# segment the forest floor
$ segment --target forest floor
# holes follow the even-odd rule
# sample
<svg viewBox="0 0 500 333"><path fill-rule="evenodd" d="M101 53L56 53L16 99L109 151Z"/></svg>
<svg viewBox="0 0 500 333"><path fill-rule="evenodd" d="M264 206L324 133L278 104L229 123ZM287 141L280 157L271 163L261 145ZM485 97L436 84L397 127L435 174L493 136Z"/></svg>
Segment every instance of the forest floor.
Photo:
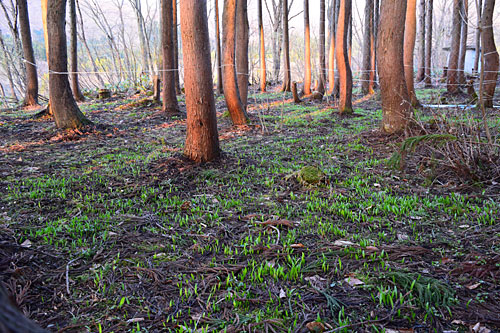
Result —
<svg viewBox="0 0 500 333"><path fill-rule="evenodd" d="M249 99L252 124L244 127L231 127L222 96L217 99L219 129L223 157L218 161L197 166L181 157L186 130L184 118L166 118L157 106L139 96L118 96L106 101L88 101L80 107L93 122L107 126L82 131L58 132L50 119L31 119L35 111L18 110L0 112L0 278L22 310L46 329L63 332L208 332L222 330L226 332L334 332L347 331L426 332L430 331L485 332L500 331L500 204L498 183L465 184L452 176L431 177L424 167L392 169L386 163L403 139L380 134L381 106L377 96L356 99L354 116L342 117L328 103L318 104L307 102L297 105L281 93L252 94ZM318 184L306 185L295 177L304 166L315 166L323 172ZM425 109L417 112L417 118L432 125L435 114L458 111ZM425 103L435 103L441 91L418 89L418 95ZM489 111L494 136L499 135L500 111ZM479 110L461 111L478 119Z"/></svg>

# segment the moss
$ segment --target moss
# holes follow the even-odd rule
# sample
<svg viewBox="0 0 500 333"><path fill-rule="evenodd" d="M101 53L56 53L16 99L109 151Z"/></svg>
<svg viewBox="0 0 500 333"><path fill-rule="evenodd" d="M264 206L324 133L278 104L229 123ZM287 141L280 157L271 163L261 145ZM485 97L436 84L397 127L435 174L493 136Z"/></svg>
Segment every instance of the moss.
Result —
<svg viewBox="0 0 500 333"><path fill-rule="evenodd" d="M297 180L302 183L308 185L316 185L320 183L320 182L324 180L325 175L319 168L312 166L305 166L298 172L297 176Z"/></svg>

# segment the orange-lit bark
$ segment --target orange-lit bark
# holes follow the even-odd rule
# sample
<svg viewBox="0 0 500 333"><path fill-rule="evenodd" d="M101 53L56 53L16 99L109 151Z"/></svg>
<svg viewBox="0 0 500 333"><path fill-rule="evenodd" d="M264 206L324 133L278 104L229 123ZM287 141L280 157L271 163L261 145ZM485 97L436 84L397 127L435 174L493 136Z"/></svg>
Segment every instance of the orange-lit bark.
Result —
<svg viewBox="0 0 500 333"><path fill-rule="evenodd" d="M184 80L187 114L187 133L184 154L190 159L197 162L210 161L220 156L219 142L217 129L215 103L213 89L209 37L208 29L206 0L181 0L180 4L181 14L181 31L185 72Z"/></svg>
<svg viewBox="0 0 500 333"><path fill-rule="evenodd" d="M352 8L352 4L351 0L341 0L338 21L336 41L336 52L337 66L339 74L340 89L339 108L339 113L350 113L353 111L352 106L352 91L353 85L351 68L349 63L348 46L347 48L348 29Z"/></svg>
<svg viewBox="0 0 500 333"><path fill-rule="evenodd" d="M416 0L408 0L407 4L406 15L405 29L404 44L404 55L405 77L407 87L410 99L410 101L413 106L417 106L419 103L416 96L415 92L414 83L414 53L416 37Z"/></svg>
<svg viewBox="0 0 500 333"><path fill-rule="evenodd" d="M223 23L223 42L222 46L223 60L223 80L224 94L229 113L232 121L234 125L242 125L247 124L248 120L244 107L241 101L237 81L237 77L235 61L236 13L237 0L224 0Z"/></svg>

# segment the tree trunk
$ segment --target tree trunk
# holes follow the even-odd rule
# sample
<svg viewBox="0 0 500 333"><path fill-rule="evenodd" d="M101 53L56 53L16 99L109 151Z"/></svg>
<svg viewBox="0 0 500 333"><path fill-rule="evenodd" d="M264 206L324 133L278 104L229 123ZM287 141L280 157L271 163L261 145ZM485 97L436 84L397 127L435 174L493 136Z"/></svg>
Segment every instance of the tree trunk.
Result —
<svg viewBox="0 0 500 333"><path fill-rule="evenodd" d="M372 69L370 81L371 85L376 86L377 75L378 63L378 55L377 51L378 47L377 45L378 41L378 36L380 16L380 0L374 0L374 43L372 63Z"/></svg>
<svg viewBox="0 0 500 333"><path fill-rule="evenodd" d="M179 50L178 35L177 12L177 0L173 0L173 44L174 52L175 86L175 90L177 95L181 94L180 80L179 69ZM219 57L220 55L220 38L219 40ZM222 75L220 75L218 79L222 80ZM217 37L219 38L219 34ZM220 62L220 56L219 59ZM221 67L218 68L221 69Z"/></svg>
<svg viewBox="0 0 500 333"><path fill-rule="evenodd" d="M288 16L288 0L282 0L283 8L282 10L283 14L282 22L283 20L283 51L284 73L284 79L281 91L285 92L291 92L291 75L290 58L289 51L290 53L289 39Z"/></svg>
<svg viewBox="0 0 500 333"><path fill-rule="evenodd" d="M408 0L407 4L406 15L405 29L404 44L404 57L405 75L405 79L408 91L410 97L410 101L413 106L419 105L415 92L414 83L414 51L415 47L416 27L416 0Z"/></svg>
<svg viewBox="0 0 500 333"><path fill-rule="evenodd" d="M407 4L407 0L381 0L380 23L378 38L377 49L379 63L378 68L381 91L383 117L382 124L382 130L387 133L395 133L403 131L406 127L411 114L412 107L409 101L409 97L404 75L403 48L404 36L405 16Z"/></svg>
<svg viewBox="0 0 500 333"><path fill-rule="evenodd" d="M460 10L461 4L463 0L453 0L453 14L451 42L450 53L448 65L447 76L447 91L451 94L455 94L459 92L458 71L458 66L460 49L461 31L461 23Z"/></svg>
<svg viewBox="0 0 500 333"><path fill-rule="evenodd" d="M351 0L340 0L340 8L338 22L336 41L336 52L337 66L339 73L340 88L339 111L341 113L352 113L352 91L353 85L351 68L349 62L349 58L347 44L349 23L352 11L352 4Z"/></svg>
<svg viewBox="0 0 500 333"><path fill-rule="evenodd" d="M76 101L83 102L85 99L80 89L78 77L78 55L77 42L78 44L77 35L77 28L76 5L75 0L69 0L70 10L70 47L71 69L71 79L73 95Z"/></svg>
<svg viewBox="0 0 500 333"><path fill-rule="evenodd" d="M173 36L174 32L173 25L173 4L172 0L161 0L162 31L161 36L162 55L163 71L162 75L163 81L163 91L162 96L163 98L162 111L168 113L178 113L179 111L175 87L174 49L173 44Z"/></svg>
<svg viewBox="0 0 500 333"><path fill-rule="evenodd" d="M262 0L258 0L258 18L259 30L260 52L260 84L261 92L265 92L267 84L266 71L266 62L265 43L264 30L262 10Z"/></svg>
<svg viewBox="0 0 500 333"><path fill-rule="evenodd" d="M237 81L235 61L236 13L237 0L224 0L223 23L223 57L224 61L223 74L223 85L226 102L232 121L234 125L242 125L247 124L248 118L245 110L242 104L240 97Z"/></svg>
<svg viewBox="0 0 500 333"><path fill-rule="evenodd" d="M468 5L469 0L464 0L461 5L460 11L461 21L461 32L460 51L458 67L458 80L461 85L466 84L465 69L465 64L467 49L468 35L467 37L468 31L468 19L469 3Z"/></svg>
<svg viewBox="0 0 500 333"><path fill-rule="evenodd" d="M17 0L17 5L19 13L19 22L24 56L27 74L27 80L25 97L23 105L27 106L38 105L38 79L36 65L36 61L34 55L28 10L27 0Z"/></svg>
<svg viewBox="0 0 500 333"><path fill-rule="evenodd" d="M3 287L2 287L0 283L0 332L11 333L25 332L36 333L40 333L47 332L38 326L33 322L25 317L12 303Z"/></svg>
<svg viewBox="0 0 500 333"><path fill-rule="evenodd" d="M373 87L370 91L370 80L372 68L372 64L373 38L373 17L374 7L373 0L367 0L365 6L364 28L363 43L363 55L361 83L362 89L362 93L366 95L373 93Z"/></svg>
<svg viewBox="0 0 500 333"><path fill-rule="evenodd" d="M317 91L324 95L325 92L325 83L326 79L325 74L326 65L325 50L325 0L320 0L320 19L319 42L319 85Z"/></svg>
<svg viewBox="0 0 500 333"><path fill-rule="evenodd" d="M143 68L143 72L147 72L150 75L152 75L152 66L149 60L148 54L148 50L146 44L147 42L144 29L144 18L142 12L141 0L129 0L131 3L135 13L136 17L138 32L142 61Z"/></svg>
<svg viewBox="0 0 500 333"><path fill-rule="evenodd" d="M418 38L419 42L419 50L418 48L419 54L418 60L419 62L418 69L416 77L416 82L422 82L425 78L425 60L426 28L425 18L426 16L426 0L420 0L419 9L420 7L418 24L419 28Z"/></svg>
<svg viewBox="0 0 500 333"><path fill-rule="evenodd" d="M304 27L305 49L305 65L304 90L304 95L311 95L311 82L312 78L311 61L311 54L310 33L309 10L309 0L304 0Z"/></svg>
<svg viewBox="0 0 500 333"><path fill-rule="evenodd" d="M340 90L339 85L340 87L338 68L335 74L334 86L333 90L332 94L331 94L334 99L339 97L340 95ZM334 1L335 13L335 22L334 22L336 29L336 34L337 36L338 25L338 21L340 9L340 0L332 0ZM336 53L339 46L338 45L337 41L336 39L335 53Z"/></svg>
<svg viewBox="0 0 500 333"><path fill-rule="evenodd" d="M50 109L53 115L57 127L64 129L72 129L79 128L91 123L81 112L78 107L73 96L70 86L67 73L68 68L66 31L65 30L66 6L66 0L41 0L46 5L41 8L46 8L46 12L42 12L42 16L46 18L46 30L48 38L48 50L49 80L49 91Z"/></svg>
<svg viewBox="0 0 500 333"><path fill-rule="evenodd" d="M495 0L485 0L482 18L482 45L484 57L484 106L488 108L493 107L493 99L496 87L499 68L499 55L497 51L494 38L493 23L493 17L495 5Z"/></svg>
<svg viewBox="0 0 500 333"><path fill-rule="evenodd" d="M428 0L426 18L426 39L425 48L426 46L425 53L425 78L424 80L426 88L432 88L432 73L431 69L432 63L433 28L433 0Z"/></svg>
<svg viewBox="0 0 500 333"><path fill-rule="evenodd" d="M220 22L219 15L219 7L218 0L215 0L215 23L216 45L216 55L217 85L217 91L218 95L223 93L222 74L222 65L221 54L220 27L219 20Z"/></svg>
<svg viewBox="0 0 500 333"><path fill-rule="evenodd" d="M329 29L329 36L330 34L329 43L329 51L328 74L328 94L331 95L334 93L335 81L335 49L336 21L335 23L336 10L335 1L332 2L329 13L330 20Z"/></svg>
<svg viewBox="0 0 500 333"><path fill-rule="evenodd" d="M247 105L248 95L249 73L248 47L249 41L249 28L247 8L247 0L237 0L236 17L236 48L235 52L236 62L236 67L239 95L240 93L240 99L244 109L246 109Z"/></svg>
<svg viewBox="0 0 500 333"><path fill-rule="evenodd" d="M9 51L7 50L1 30L0 31L0 46L2 50L3 54L3 65L6 71L6 75L11 89L12 98L17 102L18 100L16 92L16 89L11 69L11 64L9 60L8 53Z"/></svg>
<svg viewBox="0 0 500 333"><path fill-rule="evenodd" d="M187 114L187 132L184 155L193 161L200 162L210 161L220 156L215 103L213 91L209 35L208 29L206 0L182 0L180 4L181 16L181 28L185 74L184 76Z"/></svg>
<svg viewBox="0 0 500 333"><path fill-rule="evenodd" d="M77 0L76 1L76 5L80 19L79 21L80 25L80 34L81 40L87 52L89 58L89 62L91 63L93 71L97 73L99 71L95 61L92 54L85 35L84 25L82 13L79 5L79 1ZM102 87L104 87L104 81L100 74L95 74L95 75L101 86Z"/></svg>
<svg viewBox="0 0 500 333"><path fill-rule="evenodd" d="M478 0L476 3L477 19L477 27L475 37L475 55L474 68L474 72L477 73L478 72L480 55L481 53L481 28L480 30L482 16L483 6L483 2L482 0Z"/></svg>

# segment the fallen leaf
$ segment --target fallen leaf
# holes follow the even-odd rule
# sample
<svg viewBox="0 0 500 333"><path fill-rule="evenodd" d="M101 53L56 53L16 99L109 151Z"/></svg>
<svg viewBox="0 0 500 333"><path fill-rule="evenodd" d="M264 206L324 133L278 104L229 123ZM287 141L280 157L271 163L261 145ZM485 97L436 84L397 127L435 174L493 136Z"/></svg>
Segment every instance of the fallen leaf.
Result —
<svg viewBox="0 0 500 333"><path fill-rule="evenodd" d="M307 324L306 323L306 328L311 332L317 333L321 333L325 331L325 327L322 323L318 322L311 322Z"/></svg>
<svg viewBox="0 0 500 333"><path fill-rule="evenodd" d="M481 284L482 283L475 283L477 284L472 284L465 287L468 288L469 290L473 290L478 288Z"/></svg>
<svg viewBox="0 0 500 333"><path fill-rule="evenodd" d="M143 317L137 317L139 318L135 318L127 320L127 323L134 323L141 322L145 320Z"/></svg>
<svg viewBox="0 0 500 333"><path fill-rule="evenodd" d="M355 244L349 241L339 240L338 240L334 242L334 245L337 246L351 246Z"/></svg>
<svg viewBox="0 0 500 333"><path fill-rule="evenodd" d="M366 249L372 251L379 251L379 249L377 247L373 246L367 246Z"/></svg>
<svg viewBox="0 0 500 333"><path fill-rule="evenodd" d="M31 241L27 239L27 240L24 241L21 245L21 247L26 248L30 248L32 246L32 242Z"/></svg>
<svg viewBox="0 0 500 333"><path fill-rule="evenodd" d="M280 289L279 296L280 299L285 298L286 298L286 292L282 289Z"/></svg>
<svg viewBox="0 0 500 333"><path fill-rule="evenodd" d="M454 320L450 323L456 325L461 325L465 326L467 325L464 321L460 320Z"/></svg>
<svg viewBox="0 0 500 333"><path fill-rule="evenodd" d="M348 283L351 287L355 287L357 286L364 285L364 282L356 278L352 277L349 277L343 280Z"/></svg>
<svg viewBox="0 0 500 333"><path fill-rule="evenodd" d="M305 246L303 244L299 243L295 244L291 244L290 247L293 248L304 248Z"/></svg>

